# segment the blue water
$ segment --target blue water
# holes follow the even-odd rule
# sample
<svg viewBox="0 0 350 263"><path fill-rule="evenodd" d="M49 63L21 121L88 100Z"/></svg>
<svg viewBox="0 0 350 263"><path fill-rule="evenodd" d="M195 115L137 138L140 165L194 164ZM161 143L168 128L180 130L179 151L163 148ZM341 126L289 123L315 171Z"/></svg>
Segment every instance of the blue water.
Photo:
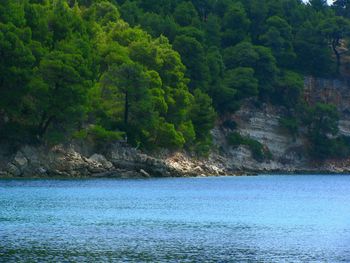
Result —
<svg viewBox="0 0 350 263"><path fill-rule="evenodd" d="M6 262L264 262L350 262L350 176L323 176L268 176L250 177L126 180L0 180L0 262Z"/></svg>

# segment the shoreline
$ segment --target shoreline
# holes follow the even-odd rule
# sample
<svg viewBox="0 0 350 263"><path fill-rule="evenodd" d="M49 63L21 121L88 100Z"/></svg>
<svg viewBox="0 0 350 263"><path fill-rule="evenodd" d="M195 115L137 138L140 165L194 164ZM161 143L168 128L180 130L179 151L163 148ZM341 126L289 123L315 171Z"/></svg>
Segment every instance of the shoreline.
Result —
<svg viewBox="0 0 350 263"><path fill-rule="evenodd" d="M120 177L116 176L106 177L82 176L73 177L45 176L36 176L16 177L12 177L0 176L0 180L110 180L141 180L164 179L179 179L212 178L226 178L247 177L251 177L274 176L334 176L350 176L350 173L334 173L324 171L320 172L316 172L300 173L302 172L290 173L285 172L283 173L263 173L251 174L229 175L206 175L190 176L176 177L172 176L166 177L151 177L153 176L147 177Z"/></svg>
<svg viewBox="0 0 350 263"><path fill-rule="evenodd" d="M53 178L74 179L86 179L111 178L132 179L188 177L245 176L272 175L287 175L328 174L343 175L350 174L350 160L332 161L322 163L308 162L307 161L287 164L282 164L274 160L266 162L251 162L243 160L240 161L233 156L221 155L214 151L208 158L200 158L184 152L165 152L154 155L146 154L134 148L117 144L110 145L109 150L102 153L73 144L67 145L57 145L50 148L43 146L38 147L24 146L11 154L5 151L0 156L0 178L30 178L49 179Z"/></svg>

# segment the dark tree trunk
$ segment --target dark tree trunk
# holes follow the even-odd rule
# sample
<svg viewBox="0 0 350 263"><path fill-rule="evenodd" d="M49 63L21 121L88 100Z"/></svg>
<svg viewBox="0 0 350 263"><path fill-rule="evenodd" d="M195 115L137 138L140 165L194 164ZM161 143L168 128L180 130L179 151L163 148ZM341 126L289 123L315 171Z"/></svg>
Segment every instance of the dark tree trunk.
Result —
<svg viewBox="0 0 350 263"><path fill-rule="evenodd" d="M340 73L341 59L340 53L338 52L337 47L339 44L339 39L334 39L332 42L332 48L334 53L336 57L336 66L337 64L336 71L338 75Z"/></svg>
<svg viewBox="0 0 350 263"><path fill-rule="evenodd" d="M124 124L127 125L128 123L129 107L128 95L128 91L126 91L125 94L125 99L124 114Z"/></svg>
<svg viewBox="0 0 350 263"><path fill-rule="evenodd" d="M38 137L41 138L44 136L49 126L54 119L54 116L50 116L47 120L46 118L47 114L45 112L42 117L42 119L38 129Z"/></svg>

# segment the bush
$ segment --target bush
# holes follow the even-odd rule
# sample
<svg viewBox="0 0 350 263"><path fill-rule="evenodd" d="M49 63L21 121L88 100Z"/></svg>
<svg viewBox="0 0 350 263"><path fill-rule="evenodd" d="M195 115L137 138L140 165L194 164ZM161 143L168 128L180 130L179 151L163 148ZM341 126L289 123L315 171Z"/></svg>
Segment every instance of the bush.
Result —
<svg viewBox="0 0 350 263"><path fill-rule="evenodd" d="M264 145L257 141L248 137L245 137L241 135L237 132L233 132L235 133L231 133L228 137L228 142L231 146L236 147L243 145L248 147L252 153L254 159L258 160L256 161L261 161L272 158L272 156L269 150L264 147Z"/></svg>
<svg viewBox="0 0 350 263"><path fill-rule="evenodd" d="M316 159L321 160L338 156L338 151L345 152L344 147L341 145L344 141L344 137L331 138L338 135L339 130L338 126L339 118L339 113L334 105L318 103L314 106L307 109L304 123L307 125L308 130L307 135L310 143L309 152L310 156Z"/></svg>
<svg viewBox="0 0 350 263"><path fill-rule="evenodd" d="M346 158L350 156L350 137L344 136L342 136L332 140L332 153L333 157L344 158Z"/></svg>
<svg viewBox="0 0 350 263"><path fill-rule="evenodd" d="M204 140L200 140L202 141L198 142L195 144L193 149L196 154L201 157L208 157L213 146L212 140L211 136L209 136Z"/></svg>
<svg viewBox="0 0 350 263"><path fill-rule="evenodd" d="M121 140L124 138L125 134L124 132L116 131L111 131L107 130L101 126L97 125L95 125L88 129L88 135L92 136L95 140L102 141L107 143L115 141Z"/></svg>
<svg viewBox="0 0 350 263"><path fill-rule="evenodd" d="M181 149L185 143L185 139L182 133L176 130L174 125L170 123L168 123L164 121L164 122L159 125L157 133L158 133L158 136L156 142L157 146L173 149Z"/></svg>
<svg viewBox="0 0 350 263"><path fill-rule="evenodd" d="M293 117L281 117L279 121L280 126L289 132L294 138L298 135L299 127L299 122L297 118Z"/></svg>
<svg viewBox="0 0 350 263"><path fill-rule="evenodd" d="M125 133L124 132L116 131L111 131L107 130L101 126L97 125L93 125L86 129L81 130L74 133L73 137L76 139L85 140L90 140L98 146L103 146L112 142L121 140L125 137Z"/></svg>
<svg viewBox="0 0 350 263"><path fill-rule="evenodd" d="M232 133L228 136L228 141L230 145L234 147L238 147L238 146L246 144L244 143L244 139L238 132L234 132Z"/></svg>
<svg viewBox="0 0 350 263"><path fill-rule="evenodd" d="M225 128L233 130L237 129L238 125L237 124L234 120L227 120L223 122L222 126Z"/></svg>
<svg viewBox="0 0 350 263"><path fill-rule="evenodd" d="M310 138L311 143L311 147L309 149L309 153L312 158L319 160L324 160L328 158L346 158L350 156L350 138L345 136L341 136L337 138L329 138L325 136L321 137L320 136L317 136Z"/></svg>

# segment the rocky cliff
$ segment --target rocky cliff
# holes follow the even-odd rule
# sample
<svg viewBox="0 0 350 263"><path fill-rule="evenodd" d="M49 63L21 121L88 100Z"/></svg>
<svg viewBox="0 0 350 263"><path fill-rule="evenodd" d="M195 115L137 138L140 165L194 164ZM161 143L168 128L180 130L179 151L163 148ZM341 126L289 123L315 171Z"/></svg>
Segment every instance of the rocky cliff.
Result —
<svg viewBox="0 0 350 263"><path fill-rule="evenodd" d="M259 172L314 172L337 173L346 173L350 171L350 160L327 160L321 163L315 162L308 158L306 151L307 140L301 131L300 137L294 138L279 125L279 120L283 114L283 109L267 104L257 106L253 101L247 101L237 113L227 117L222 121L234 121L237 125L236 130L242 135L247 136L261 143L268 148L272 155L272 159L264 162L259 162L254 159L250 150L245 147L239 147L235 149L229 147L225 139L232 130L222 127L225 125L219 125L214 132L214 137L216 140L216 144L222 148L221 154L231 166L232 170ZM340 134L350 136L350 83L349 79L318 79L311 77L305 77L305 98L306 102L312 105L318 102L330 103L336 105L340 114L339 128Z"/></svg>
<svg viewBox="0 0 350 263"><path fill-rule="evenodd" d="M87 151L76 144L60 145L53 147L39 146L41 147L25 146L12 154L7 151L1 151L0 156L1 161L0 168L0 177L66 177L125 178L169 177L177 177L207 175L217 175L226 173L225 169L219 169L214 162L210 163L206 160L200 161L190 157L183 153L171 153L158 154L158 158L143 153L131 147L118 143L109 146L111 147L103 154Z"/></svg>
<svg viewBox="0 0 350 263"><path fill-rule="evenodd" d="M309 172L342 173L350 172L350 160L330 160L320 163L314 162L307 158L306 150L307 140L302 134L297 138L292 138L279 124L279 120L283 113L283 109L267 104L257 105L252 101L246 101L239 111L220 120L212 133L215 147L208 158L199 158L183 152L172 153L165 151L152 156L143 153L126 145L118 143L112 145L101 153L96 153L86 145L81 145L74 143L52 147L39 146L41 147L25 146L18 150L12 152L10 146L1 145L0 150L0 177L8 177L102 177L137 178L179 176L222 175L232 175L252 173L265 173L280 172L284 173ZM350 135L350 86L348 80L330 80L305 77L305 100L311 104L318 102L332 103L337 106L341 117L339 124L340 132L345 135ZM228 121L234 122L237 126L234 130L259 142L271 152L272 158L262 162L254 159L250 150L244 146L236 148L230 147L226 140L227 137L233 130L223 124Z"/></svg>

